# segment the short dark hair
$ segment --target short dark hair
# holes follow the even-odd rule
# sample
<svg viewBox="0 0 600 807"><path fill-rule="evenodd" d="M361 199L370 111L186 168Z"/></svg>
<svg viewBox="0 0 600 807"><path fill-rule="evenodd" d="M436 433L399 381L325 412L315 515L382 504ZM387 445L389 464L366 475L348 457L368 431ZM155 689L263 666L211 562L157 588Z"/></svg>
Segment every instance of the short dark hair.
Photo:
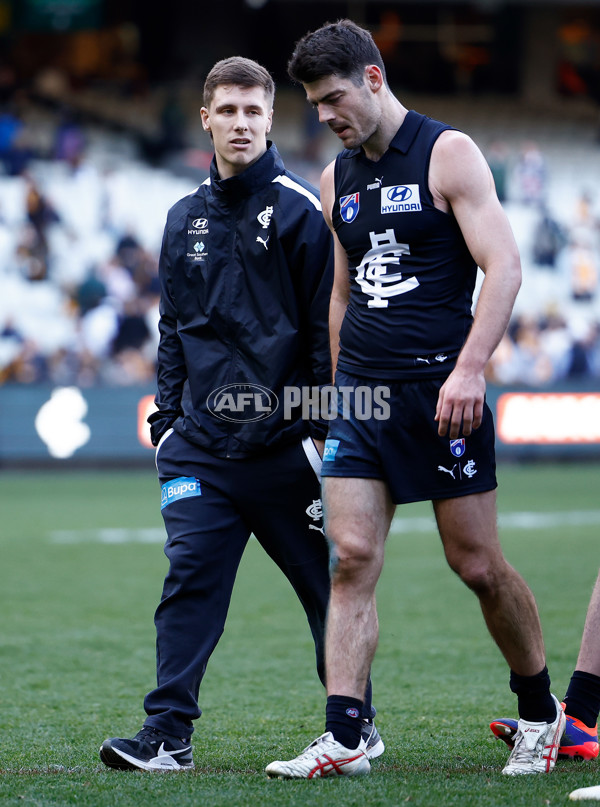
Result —
<svg viewBox="0 0 600 807"><path fill-rule="evenodd" d="M217 87L223 85L236 85L248 88L257 86L263 88L272 105L275 93L275 85L270 73L263 67L255 61L239 56L235 56L221 60L214 65L208 74L204 84L203 97L204 107L209 107Z"/></svg>
<svg viewBox="0 0 600 807"><path fill-rule="evenodd" d="M387 82L383 60L370 32L348 19L341 19L334 23L327 23L315 31L308 33L297 42L287 67L289 76L298 83L310 83L330 75L349 79L355 84L360 85L363 80L364 68L371 63L377 65L382 72L384 80Z"/></svg>

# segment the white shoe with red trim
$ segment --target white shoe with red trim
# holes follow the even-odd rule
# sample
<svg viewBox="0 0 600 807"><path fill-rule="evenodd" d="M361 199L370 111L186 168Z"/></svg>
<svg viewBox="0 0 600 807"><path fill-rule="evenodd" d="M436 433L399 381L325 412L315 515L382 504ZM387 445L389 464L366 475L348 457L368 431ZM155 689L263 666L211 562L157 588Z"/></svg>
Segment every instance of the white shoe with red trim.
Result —
<svg viewBox="0 0 600 807"><path fill-rule="evenodd" d="M565 729L566 719L562 708L556 697L552 696L557 710L557 717L553 723L531 722L519 719L517 732L514 738L514 746L507 763L502 773L508 775L520 775L525 774L548 773L554 768L562 735Z"/></svg>
<svg viewBox="0 0 600 807"><path fill-rule="evenodd" d="M331 732L326 732L315 740L297 757L288 761L273 761L266 768L266 772L270 778L293 779L308 779L332 776L369 774L370 768L365 741L361 738L358 748L352 750L345 747L335 740Z"/></svg>

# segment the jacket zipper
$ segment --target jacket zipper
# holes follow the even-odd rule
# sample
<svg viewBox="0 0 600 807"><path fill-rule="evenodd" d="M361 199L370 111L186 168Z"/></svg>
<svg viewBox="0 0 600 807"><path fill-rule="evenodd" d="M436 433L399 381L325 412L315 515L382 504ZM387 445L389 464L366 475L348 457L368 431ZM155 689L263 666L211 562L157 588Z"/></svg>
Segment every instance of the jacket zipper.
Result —
<svg viewBox="0 0 600 807"><path fill-rule="evenodd" d="M234 375L234 367L237 354L237 347L233 330L232 328L230 332L231 340L231 348L230 363L228 383L232 383ZM232 247L230 258L230 267L235 267L235 252L238 235L237 228L237 216L234 221ZM227 299L226 297L227 312L231 319L231 308L232 290L233 282L227 283ZM227 431L226 457L230 459L231 441L231 431L232 427L228 423ZM231 282L234 279L230 278Z"/></svg>

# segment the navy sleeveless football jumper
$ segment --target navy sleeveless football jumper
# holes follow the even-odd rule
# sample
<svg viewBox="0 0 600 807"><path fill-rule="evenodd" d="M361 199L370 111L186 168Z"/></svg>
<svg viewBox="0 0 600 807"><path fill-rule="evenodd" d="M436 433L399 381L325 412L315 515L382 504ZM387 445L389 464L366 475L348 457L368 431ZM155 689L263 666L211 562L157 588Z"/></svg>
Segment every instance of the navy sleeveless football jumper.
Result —
<svg viewBox="0 0 600 807"><path fill-rule="evenodd" d="M367 158L362 148L343 151L337 158L334 172L335 194L332 215L335 231L347 254L350 277L350 298L341 328L336 380L339 389L355 390L355 402L346 416L339 404L329 428L321 476L383 479L395 504L458 497L496 488L493 416L486 403L481 426L469 436L454 440L439 436L435 414L440 388L454 367L472 324L472 300L477 268L454 216L435 208L428 181L432 148L441 133L453 127L410 111L383 156L376 163ZM357 408L358 392L372 400L386 391L389 416L364 418Z"/></svg>
<svg viewBox="0 0 600 807"><path fill-rule="evenodd" d="M382 379L412 379L448 376L472 325L471 307L477 269L453 214L436 209L427 182L432 149L439 135L451 127L410 110L385 154L376 162L369 160L361 148L345 150L338 155L335 167L335 196L332 214L336 233L348 256L351 288L350 300L340 334L339 369L358 376Z"/></svg>

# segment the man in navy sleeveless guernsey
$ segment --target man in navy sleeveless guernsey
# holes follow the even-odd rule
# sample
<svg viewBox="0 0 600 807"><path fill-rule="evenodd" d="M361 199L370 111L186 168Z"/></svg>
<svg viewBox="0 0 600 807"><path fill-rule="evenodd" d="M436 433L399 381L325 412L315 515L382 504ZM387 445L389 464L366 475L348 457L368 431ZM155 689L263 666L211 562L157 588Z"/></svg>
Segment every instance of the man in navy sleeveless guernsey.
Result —
<svg viewBox="0 0 600 807"><path fill-rule="evenodd" d="M360 734L361 696L379 637L374 589L382 568L385 542L396 504L431 499L448 564L477 595L490 632L511 669L511 687L518 697L519 731L504 773L511 775L552 771L566 718L551 691L536 603L528 586L503 557L496 529L494 427L485 399L484 367L506 328L520 281L520 260L511 230L495 193L491 172L473 141L451 127L407 110L389 90L382 58L369 32L346 19L307 34L297 45L288 67L291 77L304 85L308 99L346 148L323 173L320 189L324 213L335 239L335 272L330 313L330 334L336 381L351 415L331 420L322 466L325 531L335 550L326 640L327 711L325 733L293 760L272 762L267 768L268 775L289 778L368 773L370 766ZM389 387L389 419L364 418L349 390L382 386ZM486 273L474 319L471 312L477 265Z"/></svg>
<svg viewBox="0 0 600 807"><path fill-rule="evenodd" d="M266 139L271 127L274 84L269 72L254 61L234 56L216 63L204 85L203 129L211 135L215 152L208 179L194 192L177 202L168 213L159 266L161 289L157 411L149 417L161 489L161 509L167 533L165 549L170 565L155 618L157 634L157 687L144 698L145 724L134 738L107 738L100 750L102 762L115 769L171 770L192 769L192 722L199 717L198 694L207 663L223 631L237 569L251 532L288 578L304 608L314 640L319 678L324 682L324 626L329 592L328 551L322 530L319 472L326 423L302 419L300 407L287 412L283 404L286 388L326 386L330 380L327 314L332 278L332 240L314 187L286 169L275 146ZM370 757L379 756L385 749L373 723L368 683L362 725Z"/></svg>

